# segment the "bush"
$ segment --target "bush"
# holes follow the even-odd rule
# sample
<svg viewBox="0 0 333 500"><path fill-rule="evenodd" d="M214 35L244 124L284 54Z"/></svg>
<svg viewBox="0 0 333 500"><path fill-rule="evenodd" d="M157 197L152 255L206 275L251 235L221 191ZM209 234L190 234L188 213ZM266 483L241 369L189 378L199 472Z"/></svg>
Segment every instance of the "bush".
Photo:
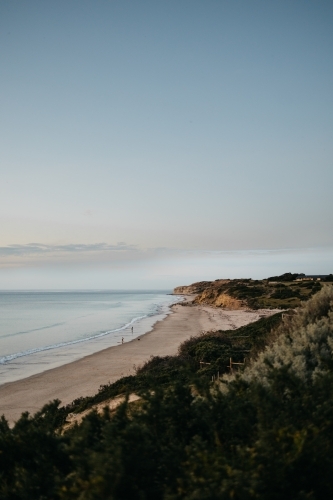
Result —
<svg viewBox="0 0 333 500"><path fill-rule="evenodd" d="M264 500L333 498L332 470L333 466L333 373L332 354L333 288L325 287L294 315L284 319L275 340L244 373L227 377L226 383L213 384L193 370L186 380L176 376L167 386L159 384L164 375L178 372L180 360L196 360L203 354L216 359L218 350L229 349L240 340L239 329L225 339L223 332L192 339L182 345L179 357L153 358L138 370L137 376L121 383L140 386L149 379L149 389L142 390L141 404L132 408L126 400L113 414L107 408L102 415L92 412L78 425L62 435L58 428L60 412L57 401L45 407L32 418L25 413L11 430L4 418L0 422L0 498L4 500L32 499L79 500L204 500L249 499ZM267 322L247 325L246 343L267 337ZM279 317L264 318L277 325Z"/></svg>
<svg viewBox="0 0 333 500"><path fill-rule="evenodd" d="M333 287L325 286L322 290L310 299L304 306L300 308L295 315L285 319L281 329L284 334L279 336L274 344L268 347L259 355L259 359L243 374L247 380L254 378L262 383L267 383L267 374L274 368L286 367L305 382L331 371L333 367L332 355L333 343Z"/></svg>

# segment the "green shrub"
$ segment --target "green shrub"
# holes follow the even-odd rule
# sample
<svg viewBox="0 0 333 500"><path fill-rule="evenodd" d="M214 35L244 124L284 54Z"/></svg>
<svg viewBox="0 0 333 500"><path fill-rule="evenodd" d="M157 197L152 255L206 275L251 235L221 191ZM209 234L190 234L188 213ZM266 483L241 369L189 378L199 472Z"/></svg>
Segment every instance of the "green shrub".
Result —
<svg viewBox="0 0 333 500"><path fill-rule="evenodd" d="M333 287L325 287L292 316L286 317L279 326L280 315L262 320L232 332L220 332L192 339L182 345L178 357L153 358L140 369L135 377L128 377L114 385L106 386L95 398L100 398L104 391L114 392L123 387L141 387L142 400L138 407L131 407L127 400L113 413L106 409L102 415L92 412L78 425L61 435L58 428L61 410L57 401L45 407L33 417L24 414L11 430L4 418L0 422L0 500L98 500L213 500L242 499L271 500L291 499L296 500L332 498L333 494L333 365L332 360L333 338ZM246 342L255 347L259 341L275 339L252 365L236 376L228 376L225 383L211 384L194 365L202 355L214 360L225 350L244 346ZM192 367L182 379L183 362ZM268 326L277 326L278 332L270 336ZM168 384L159 384L164 376L171 377Z"/></svg>

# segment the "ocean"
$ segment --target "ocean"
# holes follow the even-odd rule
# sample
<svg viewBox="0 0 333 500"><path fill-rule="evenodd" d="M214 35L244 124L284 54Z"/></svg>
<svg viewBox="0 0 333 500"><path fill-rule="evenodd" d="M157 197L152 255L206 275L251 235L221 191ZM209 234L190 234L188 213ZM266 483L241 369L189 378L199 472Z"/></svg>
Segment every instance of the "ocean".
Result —
<svg viewBox="0 0 333 500"><path fill-rule="evenodd" d="M179 296L170 295L168 291L89 291L0 291L0 384L21 379L76 360L103 349L129 341L151 330L155 322L165 318L170 311L170 306L180 300Z"/></svg>

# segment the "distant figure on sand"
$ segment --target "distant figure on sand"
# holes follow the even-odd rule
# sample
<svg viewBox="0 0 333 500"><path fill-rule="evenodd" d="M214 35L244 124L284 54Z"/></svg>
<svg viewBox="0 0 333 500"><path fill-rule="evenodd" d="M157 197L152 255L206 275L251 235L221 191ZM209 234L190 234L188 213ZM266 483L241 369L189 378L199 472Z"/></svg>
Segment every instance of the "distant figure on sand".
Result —
<svg viewBox="0 0 333 500"><path fill-rule="evenodd" d="M122 345L124 342L124 337L122 337Z"/></svg>
<svg viewBox="0 0 333 500"><path fill-rule="evenodd" d="M132 335L133 333L133 327L132 325L131 329Z"/></svg>

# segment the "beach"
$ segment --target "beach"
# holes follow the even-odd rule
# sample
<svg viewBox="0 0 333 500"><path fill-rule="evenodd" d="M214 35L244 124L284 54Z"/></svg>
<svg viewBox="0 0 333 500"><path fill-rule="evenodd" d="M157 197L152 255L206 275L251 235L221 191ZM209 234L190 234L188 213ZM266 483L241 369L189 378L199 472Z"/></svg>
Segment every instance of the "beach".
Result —
<svg viewBox="0 0 333 500"><path fill-rule="evenodd" d="M153 356L175 355L181 343L191 337L206 331L217 329L226 330L235 329L276 312L271 310L228 310L205 306L175 304L171 309L171 313L163 320L157 322L149 332L123 344L108 348L73 362L43 372L18 381L6 383L0 386L0 415L4 414L7 420L12 423L18 419L23 411L27 411L32 414L40 410L43 405L55 399L59 399L63 405L70 403L76 398L95 395L101 385L112 383L123 376L134 375L137 367L141 366ZM187 301L192 299L188 296Z"/></svg>

